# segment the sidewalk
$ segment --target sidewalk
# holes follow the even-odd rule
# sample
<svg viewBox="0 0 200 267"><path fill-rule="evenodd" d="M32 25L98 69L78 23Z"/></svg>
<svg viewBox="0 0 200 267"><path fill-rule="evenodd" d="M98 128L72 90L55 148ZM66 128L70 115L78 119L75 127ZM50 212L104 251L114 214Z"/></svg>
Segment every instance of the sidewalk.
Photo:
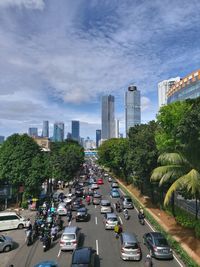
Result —
<svg viewBox="0 0 200 267"><path fill-rule="evenodd" d="M174 239L178 242L179 242L182 247L194 261L200 265L200 240L195 237L194 232L192 229L185 228L177 224L176 219L165 212L165 211L161 210L151 203L151 201L146 197L140 194L140 193L136 188L131 185L127 186L122 182L118 180L118 182L128 190L130 194L134 195L134 196L139 202L143 204L146 209L165 230L166 231L172 235Z"/></svg>

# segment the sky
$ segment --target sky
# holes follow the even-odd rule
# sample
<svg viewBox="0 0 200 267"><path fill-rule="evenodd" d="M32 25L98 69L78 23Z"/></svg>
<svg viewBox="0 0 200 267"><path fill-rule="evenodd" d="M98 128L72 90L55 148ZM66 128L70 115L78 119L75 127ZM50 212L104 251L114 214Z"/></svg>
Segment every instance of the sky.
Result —
<svg viewBox="0 0 200 267"><path fill-rule="evenodd" d="M71 120L80 120L80 136L94 138L96 129L101 129L101 96L111 94L115 96L115 116L120 122L120 132L124 133L124 94L130 84L135 84L141 93L141 112L142 124L155 119L158 112L157 85L160 81L178 76L183 77L199 68L200 56L200 0L194 0L76 0L0 0L0 135L8 136L14 133L27 133L29 127L38 127L40 134L43 120L49 120L51 133L54 121L63 121L65 125L65 135L71 131Z"/></svg>

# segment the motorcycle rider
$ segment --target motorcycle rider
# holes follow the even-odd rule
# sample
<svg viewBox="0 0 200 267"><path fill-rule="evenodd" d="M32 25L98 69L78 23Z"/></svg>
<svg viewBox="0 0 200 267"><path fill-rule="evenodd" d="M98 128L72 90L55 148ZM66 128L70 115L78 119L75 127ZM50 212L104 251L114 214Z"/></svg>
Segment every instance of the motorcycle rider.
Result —
<svg viewBox="0 0 200 267"><path fill-rule="evenodd" d="M123 212L125 219L128 219L129 215L128 213L128 209L126 207L123 211Z"/></svg>
<svg viewBox="0 0 200 267"><path fill-rule="evenodd" d="M58 229L57 225L53 224L51 230L51 237L54 241L57 237Z"/></svg>
<svg viewBox="0 0 200 267"><path fill-rule="evenodd" d="M25 243L26 241L27 245L30 245L32 241L32 225L29 217L27 220L27 229L25 230L26 234Z"/></svg>
<svg viewBox="0 0 200 267"><path fill-rule="evenodd" d="M153 265L152 259L150 255L148 254L146 257L144 265L144 267L152 267Z"/></svg>
<svg viewBox="0 0 200 267"><path fill-rule="evenodd" d="M90 199L91 201L90 196L91 195L87 195L86 197L86 201L89 206L90 203Z"/></svg>
<svg viewBox="0 0 200 267"><path fill-rule="evenodd" d="M139 221L141 224L145 224L144 223L145 216L143 212L139 211L138 216Z"/></svg>

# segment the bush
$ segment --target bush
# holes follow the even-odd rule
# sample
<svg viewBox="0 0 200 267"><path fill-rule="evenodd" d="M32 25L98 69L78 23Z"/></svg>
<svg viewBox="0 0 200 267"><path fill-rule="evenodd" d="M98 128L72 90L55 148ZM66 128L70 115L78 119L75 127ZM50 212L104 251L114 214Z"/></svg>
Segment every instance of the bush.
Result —
<svg viewBox="0 0 200 267"><path fill-rule="evenodd" d="M198 238L200 238L200 222L197 222L195 226L195 236Z"/></svg>
<svg viewBox="0 0 200 267"><path fill-rule="evenodd" d="M26 201L22 201L21 206L23 209L27 209L28 207L28 202Z"/></svg>

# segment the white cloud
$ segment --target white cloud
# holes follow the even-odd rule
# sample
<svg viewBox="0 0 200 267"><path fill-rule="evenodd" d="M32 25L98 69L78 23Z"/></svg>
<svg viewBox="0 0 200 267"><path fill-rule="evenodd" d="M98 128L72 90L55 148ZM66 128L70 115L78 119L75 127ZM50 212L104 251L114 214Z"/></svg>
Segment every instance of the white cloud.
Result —
<svg viewBox="0 0 200 267"><path fill-rule="evenodd" d="M10 7L14 6L23 7L30 9L41 9L41 10L43 9L45 5L44 0L1 0L0 3L0 7Z"/></svg>

